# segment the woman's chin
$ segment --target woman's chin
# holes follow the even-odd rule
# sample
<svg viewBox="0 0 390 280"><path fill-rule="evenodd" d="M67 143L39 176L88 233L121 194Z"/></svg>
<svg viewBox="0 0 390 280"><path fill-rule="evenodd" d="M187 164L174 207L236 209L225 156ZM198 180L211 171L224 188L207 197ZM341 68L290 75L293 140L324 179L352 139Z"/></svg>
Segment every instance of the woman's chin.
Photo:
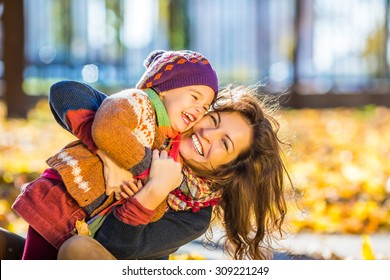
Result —
<svg viewBox="0 0 390 280"><path fill-rule="evenodd" d="M201 163L200 156L194 153L180 153L182 157L185 161L190 161L199 163L200 161Z"/></svg>

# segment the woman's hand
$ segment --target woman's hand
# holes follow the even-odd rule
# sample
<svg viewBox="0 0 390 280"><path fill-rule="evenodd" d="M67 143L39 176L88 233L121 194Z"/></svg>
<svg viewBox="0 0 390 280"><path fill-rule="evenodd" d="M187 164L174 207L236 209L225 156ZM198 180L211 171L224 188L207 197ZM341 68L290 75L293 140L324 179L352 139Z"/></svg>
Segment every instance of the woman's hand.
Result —
<svg viewBox="0 0 390 280"><path fill-rule="evenodd" d="M131 182L134 180L132 174L127 170L119 166L106 154L102 150L97 150L97 155L99 156L103 163L104 168L103 169L106 187L106 195L110 195L113 192L115 192L115 197L120 200L122 190L120 186L123 184L126 184L126 182Z"/></svg>
<svg viewBox="0 0 390 280"><path fill-rule="evenodd" d="M182 172L182 167L180 163L175 161L172 157L168 156L167 152L165 150L160 153L158 150L154 150L153 155L149 177L149 181L151 184L155 184L160 186L162 191L165 190L167 191L167 194L172 190L179 186L183 178Z"/></svg>

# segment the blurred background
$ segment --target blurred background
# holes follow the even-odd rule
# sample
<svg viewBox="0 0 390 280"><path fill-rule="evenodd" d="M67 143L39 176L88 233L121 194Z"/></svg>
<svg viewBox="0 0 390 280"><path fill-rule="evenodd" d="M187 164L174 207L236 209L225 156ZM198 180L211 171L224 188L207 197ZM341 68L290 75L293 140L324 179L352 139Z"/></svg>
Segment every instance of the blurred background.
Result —
<svg viewBox="0 0 390 280"><path fill-rule="evenodd" d="M120 89L134 86L144 71L143 61L154 49L189 49L200 52L210 59L220 78L220 86L231 84L260 84L267 94L282 96L279 117L283 132L292 146L288 153L287 162L300 196L292 196L286 226L289 236L276 246L287 249L288 254L279 257L294 255L322 259L390 259L390 149L389 8L389 0L172 0L1 0L0 8L0 226L21 235L25 235L26 225L9 207L26 182L33 180L46 168L45 160L73 138L56 124L47 106L47 95L50 85L59 80L70 79L86 82L110 95ZM202 249L200 238L179 251L186 258L222 258L220 250L212 251Z"/></svg>

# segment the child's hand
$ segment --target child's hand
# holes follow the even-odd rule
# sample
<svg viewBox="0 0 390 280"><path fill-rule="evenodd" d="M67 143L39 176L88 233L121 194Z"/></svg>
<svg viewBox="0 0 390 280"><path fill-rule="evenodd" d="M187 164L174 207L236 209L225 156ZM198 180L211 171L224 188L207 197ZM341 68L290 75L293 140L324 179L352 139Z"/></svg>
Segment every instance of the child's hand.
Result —
<svg viewBox="0 0 390 280"><path fill-rule="evenodd" d="M131 173L127 170L119 166L110 158L106 154L98 149L97 154L101 159L103 163L104 167L103 169L106 187L106 195L110 195L114 191L116 199L120 199L122 190L121 191L120 185L124 184L124 183L129 181L133 181L133 177Z"/></svg>
<svg viewBox="0 0 390 280"><path fill-rule="evenodd" d="M136 183L132 181L125 182L125 183L121 185L122 192L120 194L122 198L127 199L128 199L136 194L143 186L142 181L138 179Z"/></svg>

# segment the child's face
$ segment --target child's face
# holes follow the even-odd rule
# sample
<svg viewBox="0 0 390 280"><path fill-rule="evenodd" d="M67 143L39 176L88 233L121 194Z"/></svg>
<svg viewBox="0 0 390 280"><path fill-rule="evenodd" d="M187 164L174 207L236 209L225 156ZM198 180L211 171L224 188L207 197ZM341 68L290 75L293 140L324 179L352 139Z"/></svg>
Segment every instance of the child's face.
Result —
<svg viewBox="0 0 390 280"><path fill-rule="evenodd" d="M178 132L183 132L189 129L202 118L211 105L214 98L214 91L210 87L202 85L195 85L193 86L188 86L165 91L160 93L160 95L165 106L168 114L172 129Z"/></svg>

